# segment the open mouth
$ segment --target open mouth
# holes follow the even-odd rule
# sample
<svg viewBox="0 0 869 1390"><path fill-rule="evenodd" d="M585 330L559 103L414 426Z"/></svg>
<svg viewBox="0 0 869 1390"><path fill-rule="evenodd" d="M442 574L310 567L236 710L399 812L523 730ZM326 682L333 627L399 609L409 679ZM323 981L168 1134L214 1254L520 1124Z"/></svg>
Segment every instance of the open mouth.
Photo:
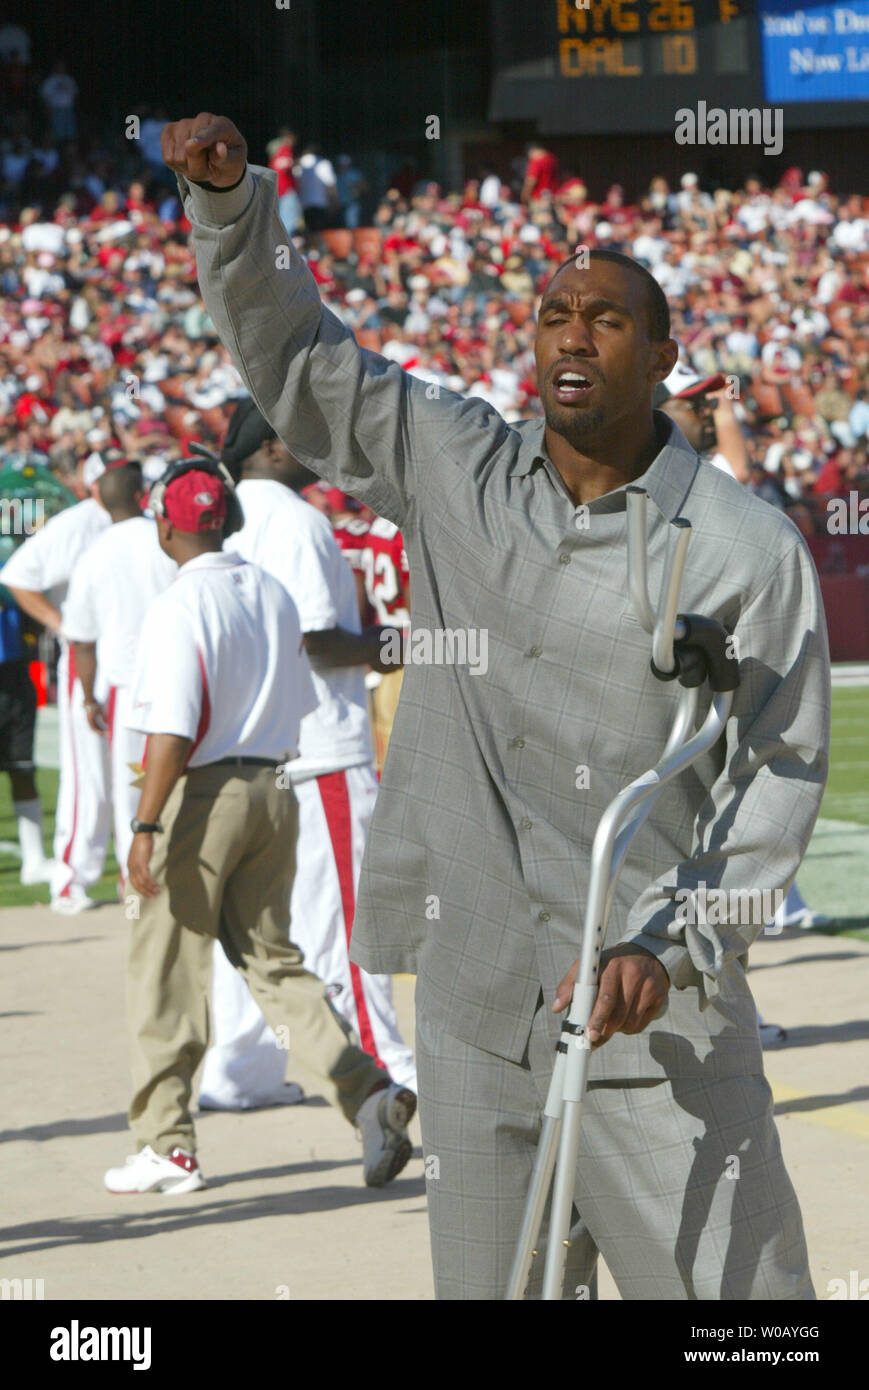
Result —
<svg viewBox="0 0 869 1390"><path fill-rule="evenodd" d="M558 402L565 404L571 404L579 402L586 398L593 389L595 384L591 378L576 370L563 369L556 374L553 386L555 398Z"/></svg>

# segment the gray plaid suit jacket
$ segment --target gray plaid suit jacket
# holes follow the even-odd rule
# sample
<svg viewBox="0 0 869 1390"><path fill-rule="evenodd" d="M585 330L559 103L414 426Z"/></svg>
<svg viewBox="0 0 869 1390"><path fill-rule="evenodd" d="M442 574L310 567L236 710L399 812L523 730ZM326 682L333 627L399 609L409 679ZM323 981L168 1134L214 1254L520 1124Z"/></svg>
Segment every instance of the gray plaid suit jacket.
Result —
<svg viewBox="0 0 869 1390"><path fill-rule="evenodd" d="M679 683L660 683L649 673L650 642L634 619L626 594L624 489L600 497L580 516L545 450L542 420L509 426L487 403L439 391L357 344L351 332L321 302L314 279L287 239L278 216L274 175L253 165L235 190L215 194L180 181L206 307L254 399L296 458L400 526L410 562L413 630L476 629L488 633L488 669L452 664L408 665L359 884L351 954L368 971L417 973L417 1006L436 1027L511 1061L523 1058L540 990L548 1001L579 950L592 837L611 796L660 757L679 694ZM631 850L615 894L606 944L636 941L660 958L673 984L665 1010L641 1036L616 1035L594 1057L596 1079L761 1073L762 1064L753 1003L745 978L748 947L764 923L757 913L693 924L678 920L675 895L680 888L785 889L790 885L811 836L826 779L829 732L829 658L819 587L808 547L790 520L695 455L673 422L657 415L663 447L642 480L653 500L649 558L651 592L661 584L668 519L685 515L693 527L680 607L721 620L738 637L741 680L725 735L715 749L664 792Z"/></svg>

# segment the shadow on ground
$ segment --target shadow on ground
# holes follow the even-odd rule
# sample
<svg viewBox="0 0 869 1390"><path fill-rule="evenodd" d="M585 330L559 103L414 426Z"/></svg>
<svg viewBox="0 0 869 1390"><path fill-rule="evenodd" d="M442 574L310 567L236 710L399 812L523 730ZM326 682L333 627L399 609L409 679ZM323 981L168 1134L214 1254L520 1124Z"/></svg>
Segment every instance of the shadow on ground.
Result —
<svg viewBox="0 0 869 1390"><path fill-rule="evenodd" d="M0 1229L0 1240L9 1248L8 1253L18 1259L23 1255L68 1246L86 1246L167 1234L208 1225L227 1225L264 1218L289 1217L387 1201L418 1198L424 1194L424 1178L400 1178L384 1189L371 1189L362 1185L361 1178L352 1186L333 1185L215 1202L207 1193L235 1182L276 1179L344 1167L360 1168L358 1159L335 1162L323 1160L227 1175L211 1181L203 1196L195 1193L175 1200L160 1194L138 1200L152 1201L160 1209L124 1213L119 1209L106 1216L75 1219L56 1219L25 1223ZM106 1202L127 1203L132 1199L105 1194ZM424 1213L424 1207L412 1209Z"/></svg>
<svg viewBox="0 0 869 1390"><path fill-rule="evenodd" d="M869 1020L859 1019L836 1024L788 1027L786 1040L779 1042L771 1042L765 1045L764 1051L790 1051L796 1047L810 1047L826 1043L849 1043L869 1039Z"/></svg>
<svg viewBox="0 0 869 1390"><path fill-rule="evenodd" d="M869 1086L854 1087L849 1092L804 1097L777 1101L774 1106L774 1113L777 1115L810 1112L840 1105L847 1105L869 1100Z"/></svg>

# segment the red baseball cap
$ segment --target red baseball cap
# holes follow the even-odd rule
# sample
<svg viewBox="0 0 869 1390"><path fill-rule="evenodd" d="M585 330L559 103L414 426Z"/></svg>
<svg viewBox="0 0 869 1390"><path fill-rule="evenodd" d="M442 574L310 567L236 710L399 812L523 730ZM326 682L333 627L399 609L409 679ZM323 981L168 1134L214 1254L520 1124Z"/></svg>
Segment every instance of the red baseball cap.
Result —
<svg viewBox="0 0 869 1390"><path fill-rule="evenodd" d="M656 409L671 398L689 399L707 392L714 392L723 389L727 383L727 377L721 372L705 378L683 362L678 360L673 370L667 378L655 386L653 394L653 405Z"/></svg>
<svg viewBox="0 0 869 1390"><path fill-rule="evenodd" d="M103 451L101 456L107 471L114 468L126 467L132 462L138 463L138 460L131 460L124 454L116 448L111 447L107 450Z"/></svg>
<svg viewBox="0 0 869 1390"><path fill-rule="evenodd" d="M227 509L226 492L223 482L213 475L202 470L195 469L181 475L166 488L163 504L166 519L180 531L195 533L221 529L226 519Z"/></svg>
<svg viewBox="0 0 869 1390"><path fill-rule="evenodd" d="M719 372L705 378L682 362L678 360L673 370L663 383L671 397L690 398L705 392L722 390L727 383L727 377Z"/></svg>
<svg viewBox="0 0 869 1390"><path fill-rule="evenodd" d="M331 512L342 512L347 511L358 512L362 510L361 504L349 494L336 487L322 489Z"/></svg>

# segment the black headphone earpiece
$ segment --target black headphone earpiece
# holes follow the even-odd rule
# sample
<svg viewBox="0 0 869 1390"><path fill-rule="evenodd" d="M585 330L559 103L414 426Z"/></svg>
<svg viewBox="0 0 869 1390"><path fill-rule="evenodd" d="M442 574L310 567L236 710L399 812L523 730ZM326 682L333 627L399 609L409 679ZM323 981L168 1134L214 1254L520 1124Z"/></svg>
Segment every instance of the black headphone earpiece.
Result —
<svg viewBox="0 0 869 1390"><path fill-rule="evenodd" d="M226 466L212 453L201 445L192 442L188 447L195 456L170 464L162 476L152 484L148 498L148 506L155 516L165 518L165 492L172 483L192 470L202 471L220 480L226 490L227 512L223 530L224 538L240 530L244 524L243 510L235 491L235 484Z"/></svg>

